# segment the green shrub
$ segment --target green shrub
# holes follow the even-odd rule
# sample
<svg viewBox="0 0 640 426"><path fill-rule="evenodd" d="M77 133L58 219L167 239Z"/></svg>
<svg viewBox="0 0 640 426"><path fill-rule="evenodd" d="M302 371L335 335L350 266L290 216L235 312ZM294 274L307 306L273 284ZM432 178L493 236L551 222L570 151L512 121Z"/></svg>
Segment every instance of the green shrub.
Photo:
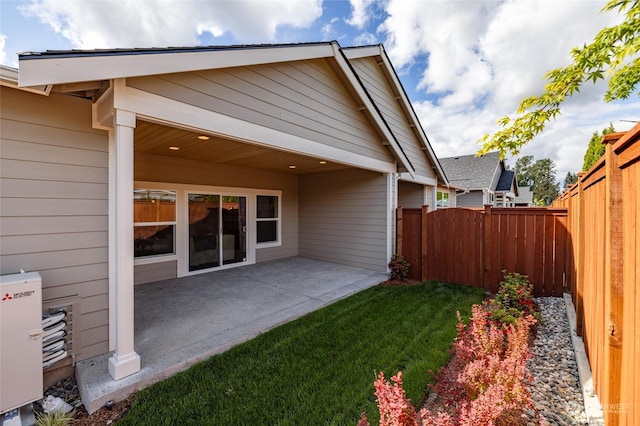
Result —
<svg viewBox="0 0 640 426"><path fill-rule="evenodd" d="M510 273L503 269L504 280L499 285L499 289L496 295L489 303L489 309L493 320L505 324L514 324L520 318L530 314L540 322L540 318L539 308L532 295L533 286L529 281L527 276L516 273Z"/></svg>

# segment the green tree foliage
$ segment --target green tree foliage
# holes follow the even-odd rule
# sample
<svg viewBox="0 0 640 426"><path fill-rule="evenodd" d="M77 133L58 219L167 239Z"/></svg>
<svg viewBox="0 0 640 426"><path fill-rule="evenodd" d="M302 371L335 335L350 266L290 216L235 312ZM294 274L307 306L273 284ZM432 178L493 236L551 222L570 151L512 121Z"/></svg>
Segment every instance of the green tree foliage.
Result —
<svg viewBox="0 0 640 426"><path fill-rule="evenodd" d="M608 127L604 128L601 133L597 131L593 133L591 138L586 152L584 156L584 160L582 168L583 172L589 170L600 158L604 154L605 150L605 145L601 143L602 137L607 134L615 132L612 122Z"/></svg>
<svg viewBox="0 0 640 426"><path fill-rule="evenodd" d="M571 185L576 183L578 179L577 174L573 173L569 171L566 176L564 182L564 189L568 188Z"/></svg>
<svg viewBox="0 0 640 426"><path fill-rule="evenodd" d="M514 168L515 174L516 172L517 182L519 187L528 187L533 186L534 182L534 178L531 173L531 169L533 165L533 156L524 156L517 159Z"/></svg>
<svg viewBox="0 0 640 426"><path fill-rule="evenodd" d="M534 156L525 156L520 158L516 161L514 169L518 180L518 187L531 187L533 194L534 203L537 205L548 205L559 195L559 185L556 181L556 167L554 162L549 158L534 160Z"/></svg>
<svg viewBox="0 0 640 426"><path fill-rule="evenodd" d="M640 80L640 0L610 0L602 11L616 11L626 17L619 25L602 29L590 44L586 44L581 48L576 47L572 50L573 64L550 71L544 76L547 81L543 95L522 99L515 118L507 116L500 119L497 124L502 128L492 135L486 134L479 140L484 144L477 154L481 155L497 149L503 159L507 152L517 156L521 147L527 144L539 133L543 131L547 122L557 117L561 113L560 105L570 96L577 92L583 84L589 81L596 82L608 78L608 89L604 96L606 102L618 99L626 99L634 92Z"/></svg>
<svg viewBox="0 0 640 426"><path fill-rule="evenodd" d="M533 197L535 204L545 206L550 204L559 194L559 186L556 180L556 167L553 161L547 158L544 159L536 160L531 169L531 172L534 178L533 193Z"/></svg>

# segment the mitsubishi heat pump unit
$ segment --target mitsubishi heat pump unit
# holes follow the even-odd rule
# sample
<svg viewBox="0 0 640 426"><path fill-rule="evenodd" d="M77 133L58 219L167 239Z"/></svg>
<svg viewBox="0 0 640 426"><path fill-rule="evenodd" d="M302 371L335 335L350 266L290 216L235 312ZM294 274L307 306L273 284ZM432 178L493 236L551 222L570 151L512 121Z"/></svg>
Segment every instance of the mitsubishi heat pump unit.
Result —
<svg viewBox="0 0 640 426"><path fill-rule="evenodd" d="M43 332L41 276L36 272L31 272L10 275L0 276L0 362L0 414L4 414L37 400L43 398L43 353L42 338Z"/></svg>

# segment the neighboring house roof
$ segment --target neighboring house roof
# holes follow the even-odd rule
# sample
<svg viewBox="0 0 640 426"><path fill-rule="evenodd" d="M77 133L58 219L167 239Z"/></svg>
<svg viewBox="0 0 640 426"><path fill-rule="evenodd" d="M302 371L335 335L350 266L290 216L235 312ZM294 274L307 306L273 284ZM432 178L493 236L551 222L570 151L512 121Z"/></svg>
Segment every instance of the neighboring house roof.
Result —
<svg viewBox="0 0 640 426"><path fill-rule="evenodd" d="M513 192L517 195L519 189L516 182L515 177L515 171L509 170L503 170L501 174L495 190L503 192Z"/></svg>
<svg viewBox="0 0 640 426"><path fill-rule="evenodd" d="M531 191L531 187L519 187L518 189L518 193L515 200L515 204L523 204L532 205L534 204L533 199L533 192Z"/></svg>
<svg viewBox="0 0 640 426"><path fill-rule="evenodd" d="M441 158L440 163L449 181L453 184L465 187L469 190L479 190L484 189L495 190L500 178L501 174L504 169L504 163L500 160L498 152L491 152L481 156L469 155Z"/></svg>
<svg viewBox="0 0 640 426"><path fill-rule="evenodd" d="M342 76L346 85L361 105L359 109L366 111L382 136L381 142L388 146L398 163L398 170L406 173L409 179L420 182L421 178L412 163L409 148L393 130L389 115L383 112L388 105L380 105L360 77L350 60L354 58L373 57L384 72L395 93L395 101L422 147L422 151L432 165L438 182L448 183L447 178L430 144L382 45L358 47L344 49L335 41L314 43L187 47L80 50L69 50L20 53L19 87L35 90L47 95L53 90L95 99L105 88L111 79L135 77L267 64L316 59L327 59ZM423 178L424 183L436 184L428 178Z"/></svg>

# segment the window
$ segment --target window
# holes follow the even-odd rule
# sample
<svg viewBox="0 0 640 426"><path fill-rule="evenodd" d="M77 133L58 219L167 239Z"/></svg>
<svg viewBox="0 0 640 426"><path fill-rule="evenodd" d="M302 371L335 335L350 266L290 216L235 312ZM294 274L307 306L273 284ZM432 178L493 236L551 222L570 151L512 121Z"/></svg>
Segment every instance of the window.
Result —
<svg viewBox="0 0 640 426"><path fill-rule="evenodd" d="M256 206L257 244L272 243L279 243L279 197L274 195L257 195Z"/></svg>
<svg viewBox="0 0 640 426"><path fill-rule="evenodd" d="M437 191L436 208L442 208L449 207L449 193L447 192L441 191Z"/></svg>
<svg viewBox="0 0 640 426"><path fill-rule="evenodd" d="M140 189L134 189L134 258L153 256L175 254L176 202L176 191Z"/></svg>

